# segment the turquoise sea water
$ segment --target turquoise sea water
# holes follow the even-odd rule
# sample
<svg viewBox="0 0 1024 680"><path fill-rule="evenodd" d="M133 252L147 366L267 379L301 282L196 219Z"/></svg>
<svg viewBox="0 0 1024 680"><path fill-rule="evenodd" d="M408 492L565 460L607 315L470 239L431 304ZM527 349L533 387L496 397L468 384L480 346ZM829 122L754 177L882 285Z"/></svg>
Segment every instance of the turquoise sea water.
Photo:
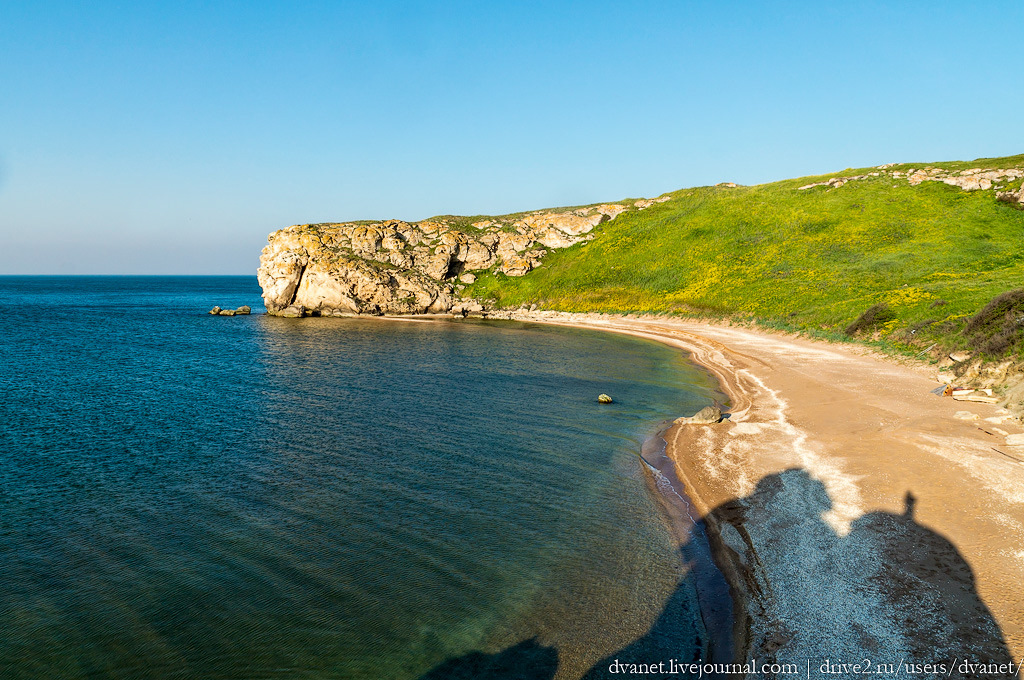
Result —
<svg viewBox="0 0 1024 680"><path fill-rule="evenodd" d="M713 382L670 347L617 335L508 322L274 318L263 315L253 277L2 277L0 281L0 388L0 675L6 678L282 678L605 677L606 659L629 654L642 659L693 658L706 642L679 547L638 451L666 419L698 410L716 397ZM213 317L204 313L212 305L253 305L252 317ZM611 407L595 403L601 391L616 397Z"/></svg>

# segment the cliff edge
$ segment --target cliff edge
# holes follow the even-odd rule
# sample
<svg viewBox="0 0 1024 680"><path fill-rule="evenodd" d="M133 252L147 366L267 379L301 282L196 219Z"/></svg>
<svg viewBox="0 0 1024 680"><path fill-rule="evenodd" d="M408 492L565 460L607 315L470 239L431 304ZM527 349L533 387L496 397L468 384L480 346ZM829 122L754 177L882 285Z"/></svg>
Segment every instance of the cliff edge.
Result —
<svg viewBox="0 0 1024 680"><path fill-rule="evenodd" d="M396 220L368 223L327 223L296 225L271 233L261 255L258 279L268 313L283 316L342 316L356 314L411 314L480 311L480 303L459 298L462 285L474 282L477 273L490 270L514 277L523 275L536 267L548 252L591 239L593 228L628 211L641 210L670 198L664 197L558 211L542 211L470 222L464 218L440 218L412 223Z"/></svg>

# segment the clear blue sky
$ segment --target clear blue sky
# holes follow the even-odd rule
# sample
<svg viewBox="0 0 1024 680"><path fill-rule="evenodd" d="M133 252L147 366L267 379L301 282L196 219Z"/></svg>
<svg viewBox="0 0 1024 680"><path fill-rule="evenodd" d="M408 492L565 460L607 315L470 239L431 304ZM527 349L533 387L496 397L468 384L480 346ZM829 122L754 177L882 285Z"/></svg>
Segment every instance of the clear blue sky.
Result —
<svg viewBox="0 0 1024 680"><path fill-rule="evenodd" d="M0 273L253 273L267 232L295 223L395 217L413 221L437 214L495 213L652 195L684 187L730 181L749 184L895 161L932 161L1024 153L1024 2L658 2L187 2L0 2Z"/></svg>

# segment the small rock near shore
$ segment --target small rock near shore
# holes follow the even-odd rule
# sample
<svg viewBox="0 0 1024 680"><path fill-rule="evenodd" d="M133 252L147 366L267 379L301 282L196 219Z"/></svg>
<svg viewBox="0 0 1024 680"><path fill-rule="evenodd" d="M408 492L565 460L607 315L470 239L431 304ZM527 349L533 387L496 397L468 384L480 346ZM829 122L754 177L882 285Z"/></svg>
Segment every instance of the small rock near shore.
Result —
<svg viewBox="0 0 1024 680"><path fill-rule="evenodd" d="M208 313L212 315L230 316L241 315L247 315L251 314L251 309L248 305L244 305L236 309L225 309L215 305Z"/></svg>
<svg viewBox="0 0 1024 680"><path fill-rule="evenodd" d="M713 424L722 421L722 413L720 408L716 406L707 406L702 409L692 416L677 418L673 423L680 424Z"/></svg>
<svg viewBox="0 0 1024 680"><path fill-rule="evenodd" d="M598 402L602 404L608 404L613 403L613 399L609 395L601 393L597 398Z"/></svg>

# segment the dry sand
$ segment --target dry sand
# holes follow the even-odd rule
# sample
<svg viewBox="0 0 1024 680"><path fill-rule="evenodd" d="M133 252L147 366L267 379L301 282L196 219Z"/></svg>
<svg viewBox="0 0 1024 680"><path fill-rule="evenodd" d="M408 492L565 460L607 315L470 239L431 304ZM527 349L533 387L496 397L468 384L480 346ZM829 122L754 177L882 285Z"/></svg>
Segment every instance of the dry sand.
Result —
<svg viewBox="0 0 1024 680"><path fill-rule="evenodd" d="M730 399L728 419L716 425L676 425L667 432L668 450L689 493L719 546L718 560L731 584L738 604L737 631L747 657L816 664L832 662L910 663L1017 662L1024 654L1024 449L1007 445L995 427L1011 434L1023 431L1017 421L990 422L1001 415L997 406L956 401L932 394L936 370L923 365L899 365L856 346L837 345L749 329L684 321L539 312L515 314L517 319L602 329L655 339L691 351L694 361L716 375ZM964 410L980 417L976 421L953 417Z"/></svg>

